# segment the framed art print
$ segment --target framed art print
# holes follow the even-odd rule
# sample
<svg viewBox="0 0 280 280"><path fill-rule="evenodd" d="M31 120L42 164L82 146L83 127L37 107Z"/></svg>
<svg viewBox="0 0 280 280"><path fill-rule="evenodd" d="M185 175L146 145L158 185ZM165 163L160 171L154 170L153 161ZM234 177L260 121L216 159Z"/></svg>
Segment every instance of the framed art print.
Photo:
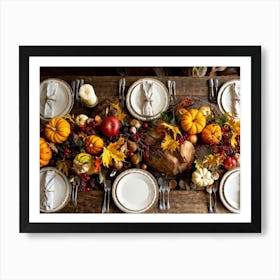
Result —
<svg viewBox="0 0 280 280"><path fill-rule="evenodd" d="M220 232L261 232L261 46L19 46L20 104L20 232Z"/></svg>

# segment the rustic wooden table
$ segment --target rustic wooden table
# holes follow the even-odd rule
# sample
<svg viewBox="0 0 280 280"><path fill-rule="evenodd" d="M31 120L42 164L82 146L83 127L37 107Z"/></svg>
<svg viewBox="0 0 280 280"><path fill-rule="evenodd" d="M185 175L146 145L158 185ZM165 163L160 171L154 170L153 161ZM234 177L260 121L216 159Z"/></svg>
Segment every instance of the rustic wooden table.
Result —
<svg viewBox="0 0 280 280"><path fill-rule="evenodd" d="M189 190L172 190L170 193L170 200L171 208L168 210L160 211L157 204L148 213L207 213L208 211L209 194L204 190L187 189ZM151 78L155 78L166 84L168 79L176 81L176 86L178 98L180 100L187 96L199 97L202 100L208 101L208 77L171 76L154 76ZM118 99L118 83L121 76L84 76L62 75L55 77L67 81L71 86L71 81L77 79L83 79L85 83L92 84L99 99L101 101L106 98L110 98L115 103ZM76 209L71 202L59 212L88 213L101 213L104 192L97 190L93 190L88 192L78 192L78 205ZM132 83L144 77L142 76L126 76L126 92ZM220 86L227 81L238 78L236 76L217 76ZM219 198L218 191L217 194L218 202L217 209L217 213L229 213L229 211L224 207ZM111 198L110 213L119 213L121 212L114 204ZM42 75L41 80L54 77L55 76ZM83 112L78 108L73 107L73 113Z"/></svg>

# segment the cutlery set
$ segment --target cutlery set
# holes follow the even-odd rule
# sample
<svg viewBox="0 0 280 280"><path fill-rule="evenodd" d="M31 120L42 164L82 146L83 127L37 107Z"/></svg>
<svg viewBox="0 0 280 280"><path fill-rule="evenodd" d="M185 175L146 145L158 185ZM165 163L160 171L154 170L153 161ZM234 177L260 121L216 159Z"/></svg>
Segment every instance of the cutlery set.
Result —
<svg viewBox="0 0 280 280"><path fill-rule="evenodd" d="M208 81L209 93L208 98L211 103L215 103L215 104L217 103L218 91L219 81L218 79L214 79L210 78Z"/></svg>
<svg viewBox="0 0 280 280"><path fill-rule="evenodd" d="M80 87L84 84L84 80L82 79L75 79L77 80L73 80L71 83L71 86L73 94L74 99L77 103L78 102L80 101L79 92Z"/></svg>
<svg viewBox="0 0 280 280"><path fill-rule="evenodd" d="M76 208L77 206L77 200L78 188L80 184L80 178L77 176L70 178L70 181L72 185L72 189L71 196L72 203Z"/></svg>
<svg viewBox="0 0 280 280"><path fill-rule="evenodd" d="M159 210L166 210L170 209L170 188L168 184L168 181L163 179L161 176L159 179L158 177L159 189ZM165 192L167 192L167 197L165 201L165 198Z"/></svg>
<svg viewBox="0 0 280 280"><path fill-rule="evenodd" d="M168 91L170 95L170 99L172 108L172 118L170 122L170 123L174 125L175 123L176 125L175 112L175 102L177 97L176 94L176 82L174 81L168 80L167 85L168 83Z"/></svg>

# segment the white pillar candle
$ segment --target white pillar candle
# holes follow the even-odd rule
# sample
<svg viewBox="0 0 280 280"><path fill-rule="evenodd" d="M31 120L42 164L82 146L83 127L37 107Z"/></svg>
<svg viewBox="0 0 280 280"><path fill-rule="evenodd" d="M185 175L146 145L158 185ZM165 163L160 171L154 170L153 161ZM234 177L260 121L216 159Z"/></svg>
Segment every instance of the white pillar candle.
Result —
<svg viewBox="0 0 280 280"><path fill-rule="evenodd" d="M98 103L98 99L96 95L93 86L89 84L85 84L81 86L79 90L79 96L82 102L88 107L93 107Z"/></svg>

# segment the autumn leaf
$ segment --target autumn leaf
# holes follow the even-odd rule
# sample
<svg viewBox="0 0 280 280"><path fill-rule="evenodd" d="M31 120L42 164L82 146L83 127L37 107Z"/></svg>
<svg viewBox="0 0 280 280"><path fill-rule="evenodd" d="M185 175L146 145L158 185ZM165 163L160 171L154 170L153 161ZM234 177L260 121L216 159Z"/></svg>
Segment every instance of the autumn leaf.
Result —
<svg viewBox="0 0 280 280"><path fill-rule="evenodd" d="M55 151L53 152L58 153L58 150L55 144L56 143L49 142L48 144L52 151Z"/></svg>
<svg viewBox="0 0 280 280"><path fill-rule="evenodd" d="M114 159L115 162L124 161L125 157L125 154L119 150L124 143L124 138L121 137L117 142L111 143L106 147L103 148L103 152L101 156L103 165L107 167L108 167L111 165L112 165Z"/></svg>
<svg viewBox="0 0 280 280"><path fill-rule="evenodd" d="M74 115L71 116L70 114L66 114L64 117L65 120L69 120L71 123L76 124Z"/></svg>
<svg viewBox="0 0 280 280"><path fill-rule="evenodd" d="M58 160L57 163L57 169L62 172L67 176L68 176L68 172L71 164L69 161L62 160Z"/></svg>
<svg viewBox="0 0 280 280"><path fill-rule="evenodd" d="M124 113L123 112L121 109L119 104L117 103L112 103L111 105L115 110L116 108L117 114L116 116L119 121L122 121L127 115Z"/></svg>
<svg viewBox="0 0 280 280"><path fill-rule="evenodd" d="M173 138L175 141L178 134L181 135L181 133L178 127L176 126L170 125L172 124L162 123L161 126L163 126L173 133Z"/></svg>
<svg viewBox="0 0 280 280"><path fill-rule="evenodd" d="M223 154L209 154L204 157L203 163L206 167L211 169L212 168L218 167L218 166L222 164L225 158L225 155Z"/></svg>
<svg viewBox="0 0 280 280"><path fill-rule="evenodd" d="M197 159L193 162L195 162L195 168L198 169L203 167L203 165L202 161L201 161Z"/></svg>
<svg viewBox="0 0 280 280"><path fill-rule="evenodd" d="M161 148L164 150L168 150L172 152L174 152L177 148L179 145L178 141L174 140L170 135L166 135L161 144Z"/></svg>
<svg viewBox="0 0 280 280"><path fill-rule="evenodd" d="M237 120L235 120L235 116L233 116L229 118L227 122L227 124L228 124L230 128L233 133L236 133L236 135L240 135L240 120L235 121Z"/></svg>
<svg viewBox="0 0 280 280"><path fill-rule="evenodd" d="M232 147L234 147L238 144L236 140L236 136L239 134L233 133L231 137L231 138L230 142Z"/></svg>

